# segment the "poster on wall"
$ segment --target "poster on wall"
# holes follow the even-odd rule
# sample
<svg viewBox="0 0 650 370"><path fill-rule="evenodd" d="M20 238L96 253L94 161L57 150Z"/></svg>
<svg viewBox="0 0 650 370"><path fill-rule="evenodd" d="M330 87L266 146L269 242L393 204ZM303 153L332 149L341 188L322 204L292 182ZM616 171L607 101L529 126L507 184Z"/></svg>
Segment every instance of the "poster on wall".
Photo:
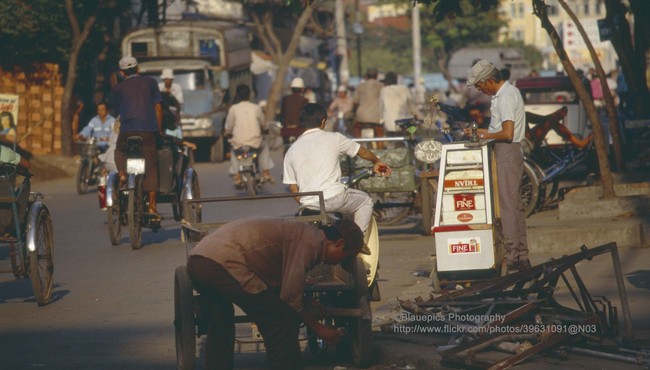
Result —
<svg viewBox="0 0 650 370"><path fill-rule="evenodd" d="M18 117L19 99L19 95L9 94L0 94L0 137L15 143L16 135L16 125Z"/></svg>

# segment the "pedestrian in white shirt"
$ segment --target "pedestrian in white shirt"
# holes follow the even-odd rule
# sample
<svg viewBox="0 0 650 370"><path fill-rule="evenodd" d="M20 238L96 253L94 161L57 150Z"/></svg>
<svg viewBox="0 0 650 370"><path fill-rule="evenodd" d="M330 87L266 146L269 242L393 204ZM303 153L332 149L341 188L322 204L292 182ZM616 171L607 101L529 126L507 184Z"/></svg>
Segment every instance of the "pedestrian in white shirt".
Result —
<svg viewBox="0 0 650 370"><path fill-rule="evenodd" d="M406 86L397 84L397 75L393 72L388 72L385 77L384 82L385 86L381 89L380 96L380 118L383 125L386 136L397 136L396 131L399 129L395 122L401 119L417 117L418 113L410 91Z"/></svg>

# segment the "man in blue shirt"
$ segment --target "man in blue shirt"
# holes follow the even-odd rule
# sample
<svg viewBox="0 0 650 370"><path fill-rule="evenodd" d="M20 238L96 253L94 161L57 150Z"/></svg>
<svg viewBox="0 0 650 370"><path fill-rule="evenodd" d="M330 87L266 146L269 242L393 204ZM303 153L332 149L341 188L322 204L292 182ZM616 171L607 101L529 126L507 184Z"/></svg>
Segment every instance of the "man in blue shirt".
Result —
<svg viewBox="0 0 650 370"><path fill-rule="evenodd" d="M108 114L106 103L101 102L97 104L97 115L91 119L89 123L83 128L81 132L77 135L76 140L85 140L89 138L95 138L98 146L101 152L105 152L108 147L108 142L112 132L115 119L112 115Z"/></svg>
<svg viewBox="0 0 650 370"><path fill-rule="evenodd" d="M120 177L121 184L126 181L126 161L127 139L134 136L140 136L143 140L143 148L145 163L145 172L143 184L143 190L149 193L149 214L156 218L160 218L157 211L156 194L158 187L157 142L162 130L162 116L161 96L157 82L152 78L138 75L138 64L136 59L130 56L126 56L119 61L120 73L126 78L114 88L112 95L112 102L119 113L121 124L115 151L115 161Z"/></svg>

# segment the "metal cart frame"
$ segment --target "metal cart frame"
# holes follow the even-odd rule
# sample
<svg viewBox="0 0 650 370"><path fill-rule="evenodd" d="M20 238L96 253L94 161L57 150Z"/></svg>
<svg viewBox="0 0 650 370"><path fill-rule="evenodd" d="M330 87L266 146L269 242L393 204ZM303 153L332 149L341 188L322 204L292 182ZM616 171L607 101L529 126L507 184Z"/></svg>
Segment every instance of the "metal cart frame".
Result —
<svg viewBox="0 0 650 370"><path fill-rule="evenodd" d="M310 276L314 276L314 272L329 275L327 279L314 279L309 281L304 294L307 301L318 301L324 307L322 322L346 328L348 345L341 345L351 349L352 359L356 367L368 367L372 359L372 314L370 306L370 298L365 266L361 257L357 257L356 263L350 272L344 270L340 265L326 267L319 265L310 272ZM186 266L178 266L175 271L174 284L174 321L176 341L177 369L182 370L194 369L196 357L196 338L207 333L208 327L207 313L201 294L194 289L187 273ZM245 201L267 199L292 198L299 196L319 196L320 210L317 215L296 216L290 218L320 225L330 224L331 220L326 211L322 192L305 192L299 193L255 196L256 197L232 197L208 198L184 201L185 209L201 209L204 205L232 201ZM182 222L183 237L187 244L187 252L210 231L226 223L204 223L190 220ZM313 354L321 353L323 346L319 339L308 329L308 346ZM246 315L236 315L235 323L251 322Z"/></svg>

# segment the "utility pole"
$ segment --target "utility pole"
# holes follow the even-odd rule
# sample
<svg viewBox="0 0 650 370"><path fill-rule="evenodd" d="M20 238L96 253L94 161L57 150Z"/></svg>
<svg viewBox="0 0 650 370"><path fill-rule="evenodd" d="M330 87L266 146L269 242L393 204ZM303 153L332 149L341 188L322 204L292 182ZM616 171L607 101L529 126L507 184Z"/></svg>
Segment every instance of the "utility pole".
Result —
<svg viewBox="0 0 650 370"><path fill-rule="evenodd" d="M337 53L340 57L339 74L340 79L339 81L339 85L348 85L349 81L349 70L346 32L344 14L344 9L343 0L335 0L335 18L336 24L337 46Z"/></svg>
<svg viewBox="0 0 650 370"><path fill-rule="evenodd" d="M416 3L412 9L412 32L413 54L413 61L414 83L416 94L414 99L419 108L424 102L424 87L422 83L421 62L421 47L420 24L420 15L419 4Z"/></svg>
<svg viewBox="0 0 650 370"><path fill-rule="evenodd" d="M363 32L363 27L361 23L361 15L359 7L359 0L355 0L355 16L356 20L354 24L353 28L356 38L357 60L357 71L359 79L361 79L363 75L362 72L361 49L361 36Z"/></svg>

